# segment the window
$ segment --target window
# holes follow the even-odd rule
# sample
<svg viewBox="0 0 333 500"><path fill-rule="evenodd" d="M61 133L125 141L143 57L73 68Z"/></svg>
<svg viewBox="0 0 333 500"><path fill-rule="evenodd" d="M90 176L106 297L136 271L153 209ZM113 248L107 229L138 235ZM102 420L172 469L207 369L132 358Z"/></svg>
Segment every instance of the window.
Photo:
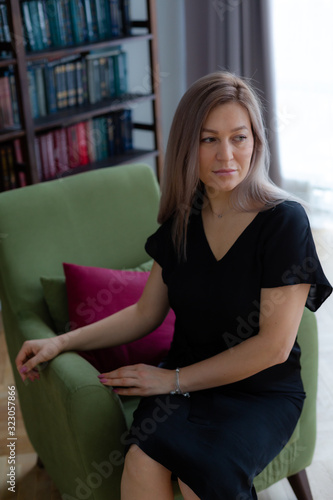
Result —
<svg viewBox="0 0 333 500"><path fill-rule="evenodd" d="M279 134L280 153L282 174L286 182L286 187L307 199L311 204L316 212L329 222L333 217L333 64L333 31L332 27L333 11L333 2L329 0L273 0L273 35L275 74L277 97L277 113L276 128Z"/></svg>

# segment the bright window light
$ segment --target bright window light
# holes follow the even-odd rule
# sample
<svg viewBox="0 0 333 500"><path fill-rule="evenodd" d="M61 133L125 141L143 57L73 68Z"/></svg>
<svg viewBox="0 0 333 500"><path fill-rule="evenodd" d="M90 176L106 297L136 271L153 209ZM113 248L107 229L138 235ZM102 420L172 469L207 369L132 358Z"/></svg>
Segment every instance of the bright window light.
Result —
<svg viewBox="0 0 333 500"><path fill-rule="evenodd" d="M318 206L323 211L333 212L333 30L332 26L333 12L333 2L329 0L273 0L272 5L275 78L277 95L277 110L276 129L279 135L280 154L282 174L287 183L308 186L311 203Z"/></svg>

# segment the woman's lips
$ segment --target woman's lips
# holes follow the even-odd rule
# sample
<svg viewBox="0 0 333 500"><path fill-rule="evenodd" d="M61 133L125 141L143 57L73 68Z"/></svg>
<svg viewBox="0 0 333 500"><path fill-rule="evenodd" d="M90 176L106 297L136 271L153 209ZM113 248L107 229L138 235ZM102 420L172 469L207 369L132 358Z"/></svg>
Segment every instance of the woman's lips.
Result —
<svg viewBox="0 0 333 500"><path fill-rule="evenodd" d="M236 169L219 169L221 170L214 171L212 172L216 175L230 175L236 172Z"/></svg>

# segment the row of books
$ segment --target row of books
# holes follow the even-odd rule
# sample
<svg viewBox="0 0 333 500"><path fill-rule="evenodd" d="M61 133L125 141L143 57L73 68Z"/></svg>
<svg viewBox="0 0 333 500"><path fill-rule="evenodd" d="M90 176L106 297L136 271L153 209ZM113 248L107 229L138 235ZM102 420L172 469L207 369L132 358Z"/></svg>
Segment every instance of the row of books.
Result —
<svg viewBox="0 0 333 500"><path fill-rule="evenodd" d="M21 187L26 185L26 179L24 171L22 169L22 157L20 141L18 139L12 142L0 144L0 191L5 191Z"/></svg>
<svg viewBox="0 0 333 500"><path fill-rule="evenodd" d="M106 52L92 53L85 56L72 56L51 61L47 60L41 62L28 64L29 93L31 102L33 118L38 118L61 110L88 103L93 104L101 101L118 97L127 93L127 60L126 53L119 49Z"/></svg>
<svg viewBox="0 0 333 500"><path fill-rule="evenodd" d="M16 90L15 78L14 73L12 68L8 68L0 71L0 129L9 129L18 126L20 123L19 113L19 109Z"/></svg>
<svg viewBox="0 0 333 500"><path fill-rule="evenodd" d="M129 35L131 31L129 0L31 0L22 2L21 6L26 48L30 51L37 51L55 47L69 46Z"/></svg>
<svg viewBox="0 0 333 500"><path fill-rule="evenodd" d="M0 42L9 42L10 44L11 40L10 31L8 23L7 6L4 4L0 4Z"/></svg>
<svg viewBox="0 0 333 500"><path fill-rule="evenodd" d="M122 111L112 113L86 121L80 122L71 126L54 130L36 137L35 142L35 147L37 162L38 173L41 181L51 179L59 176L70 169L96 162L118 155L123 154L133 149L133 144L132 131L133 127L131 110L120 110Z"/></svg>

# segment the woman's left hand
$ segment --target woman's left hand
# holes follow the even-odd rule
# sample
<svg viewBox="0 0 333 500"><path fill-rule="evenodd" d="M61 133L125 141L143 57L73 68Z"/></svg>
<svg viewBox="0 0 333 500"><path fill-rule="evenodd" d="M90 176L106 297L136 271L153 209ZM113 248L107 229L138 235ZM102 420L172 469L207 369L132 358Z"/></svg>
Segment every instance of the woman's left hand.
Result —
<svg viewBox="0 0 333 500"><path fill-rule="evenodd" d="M175 388L175 371L142 364L137 364L135 365L125 366L110 372L102 374L98 376L100 382L106 386L111 386L116 393L120 395L133 396L149 396L159 394L167 394Z"/></svg>

